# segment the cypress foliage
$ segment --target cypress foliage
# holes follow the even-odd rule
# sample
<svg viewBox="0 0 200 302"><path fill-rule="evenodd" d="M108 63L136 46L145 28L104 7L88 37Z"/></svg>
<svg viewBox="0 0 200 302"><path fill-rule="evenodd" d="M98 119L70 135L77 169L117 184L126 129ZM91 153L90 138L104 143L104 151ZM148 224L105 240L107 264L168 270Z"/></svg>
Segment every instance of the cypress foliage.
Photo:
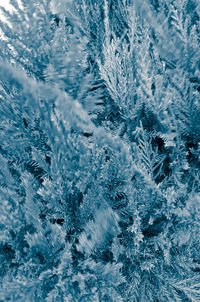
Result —
<svg viewBox="0 0 200 302"><path fill-rule="evenodd" d="M0 301L97 302L189 302L200 302L200 155L200 60L199 56L200 6L198 0L164 0L160 1L124 0L35 0L10 0L13 10L1 9L7 21L0 21L1 38L0 43L0 266Z"/></svg>

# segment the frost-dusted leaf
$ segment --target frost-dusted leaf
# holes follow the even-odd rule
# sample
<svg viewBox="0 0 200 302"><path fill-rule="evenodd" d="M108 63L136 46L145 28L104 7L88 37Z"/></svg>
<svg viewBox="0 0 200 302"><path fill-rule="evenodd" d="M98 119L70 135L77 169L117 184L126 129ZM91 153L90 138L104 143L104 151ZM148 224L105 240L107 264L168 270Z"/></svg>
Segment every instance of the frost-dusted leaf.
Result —
<svg viewBox="0 0 200 302"><path fill-rule="evenodd" d="M200 284L199 280L200 278L199 274L194 275L196 276L186 279L182 280L179 282L174 283L176 284L172 284L173 287L183 292L187 297L188 298L193 302L198 301L200 298Z"/></svg>
<svg viewBox="0 0 200 302"><path fill-rule="evenodd" d="M41 232L42 228L42 227L39 216L40 215L40 211L39 207L35 201L34 198L34 193L33 185L34 181L32 177L31 177L25 173L26 174L22 175L23 179L23 182L26 194L25 201L24 209L25 211L25 217L28 224L32 224L36 228L38 232Z"/></svg>
<svg viewBox="0 0 200 302"><path fill-rule="evenodd" d="M152 138L147 136L142 126L141 130L141 134L139 138L138 153L139 162L149 174L151 178L155 180L161 175L162 175L162 169L163 163L165 159L165 155L159 155L158 151L158 147L154 150L152 146Z"/></svg>

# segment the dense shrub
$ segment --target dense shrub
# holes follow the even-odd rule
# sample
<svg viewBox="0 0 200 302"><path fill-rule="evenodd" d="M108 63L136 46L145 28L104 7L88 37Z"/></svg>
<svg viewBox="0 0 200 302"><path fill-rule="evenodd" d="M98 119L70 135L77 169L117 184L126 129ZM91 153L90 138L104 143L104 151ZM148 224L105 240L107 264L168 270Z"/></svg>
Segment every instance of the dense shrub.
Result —
<svg viewBox="0 0 200 302"><path fill-rule="evenodd" d="M0 221L0 301L97 301L163 302L200 301L200 101L200 59L199 55L200 7L198 0L96 0L38 0L34 1L24 0L11 0L13 12L2 9L8 23L0 22L2 37L0 44L0 195L1 202Z"/></svg>

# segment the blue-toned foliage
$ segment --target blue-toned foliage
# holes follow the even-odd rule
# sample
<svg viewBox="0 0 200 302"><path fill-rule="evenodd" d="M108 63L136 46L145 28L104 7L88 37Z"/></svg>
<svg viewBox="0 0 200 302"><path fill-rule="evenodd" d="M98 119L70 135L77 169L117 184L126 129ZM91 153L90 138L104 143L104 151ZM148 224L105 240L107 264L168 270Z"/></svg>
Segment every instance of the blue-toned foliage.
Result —
<svg viewBox="0 0 200 302"><path fill-rule="evenodd" d="M35 0L9 0L13 7L12 13L1 7L7 22L0 21L1 40L0 45L0 278L0 301L97 302L200 302L200 111L200 13L200 3L196 0L97 0Z"/></svg>

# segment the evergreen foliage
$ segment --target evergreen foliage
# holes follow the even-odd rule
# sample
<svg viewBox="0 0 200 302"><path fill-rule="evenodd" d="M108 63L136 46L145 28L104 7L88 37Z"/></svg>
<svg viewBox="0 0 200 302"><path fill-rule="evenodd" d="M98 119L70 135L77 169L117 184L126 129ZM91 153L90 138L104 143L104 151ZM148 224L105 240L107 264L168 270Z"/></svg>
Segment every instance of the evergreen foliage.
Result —
<svg viewBox="0 0 200 302"><path fill-rule="evenodd" d="M20 0L10 0L14 11L1 10L8 22L0 22L2 37L0 43L0 221L0 301L101 302L196 302L200 301L200 109L199 95L200 91L200 6L198 0L97 0Z"/></svg>

